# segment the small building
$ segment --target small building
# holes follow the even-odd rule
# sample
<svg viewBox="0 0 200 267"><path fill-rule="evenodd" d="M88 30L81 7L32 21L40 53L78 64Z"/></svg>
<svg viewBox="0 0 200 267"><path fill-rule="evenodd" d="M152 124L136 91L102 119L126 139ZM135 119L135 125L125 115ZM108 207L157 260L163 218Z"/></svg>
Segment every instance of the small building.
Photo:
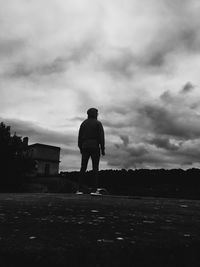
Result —
<svg viewBox="0 0 200 267"><path fill-rule="evenodd" d="M47 176L52 175L56 175L59 173L60 153L60 147L53 146L44 144L36 143L35 144L29 145L29 151L31 156L36 162L36 174L39 175L43 175Z"/></svg>

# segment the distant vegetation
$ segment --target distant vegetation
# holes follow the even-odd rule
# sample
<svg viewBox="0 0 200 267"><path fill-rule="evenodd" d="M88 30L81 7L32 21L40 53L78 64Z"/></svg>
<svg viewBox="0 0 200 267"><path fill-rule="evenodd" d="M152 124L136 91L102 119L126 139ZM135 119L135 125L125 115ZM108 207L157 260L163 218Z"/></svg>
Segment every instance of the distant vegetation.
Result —
<svg viewBox="0 0 200 267"><path fill-rule="evenodd" d="M99 172L99 187L105 187L111 194L126 195L154 196L165 197L176 197L191 198L200 199L200 169L193 168L188 170L176 169L167 170L163 169L148 169L124 170L126 169L118 170L103 170ZM62 172L61 175L72 181L77 182L78 178L79 172ZM92 172L90 171L85 173L85 183L88 187L92 185Z"/></svg>
<svg viewBox="0 0 200 267"><path fill-rule="evenodd" d="M12 135L10 130L10 126L6 126L2 121L0 124L0 154L1 170L0 187L0 191L17 191L23 183L25 176L29 173L34 169L34 164L33 160L29 156L28 149L28 145L25 137L22 141L22 137L16 135L16 133Z"/></svg>

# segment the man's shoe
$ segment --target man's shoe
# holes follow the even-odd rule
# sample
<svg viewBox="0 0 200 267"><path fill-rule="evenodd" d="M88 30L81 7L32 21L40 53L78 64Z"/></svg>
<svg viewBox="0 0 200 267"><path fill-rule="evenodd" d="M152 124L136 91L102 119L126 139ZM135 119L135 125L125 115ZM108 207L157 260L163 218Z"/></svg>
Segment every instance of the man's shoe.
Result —
<svg viewBox="0 0 200 267"><path fill-rule="evenodd" d="M83 192L78 190L76 193L78 195L82 195L83 193Z"/></svg>
<svg viewBox="0 0 200 267"><path fill-rule="evenodd" d="M97 189L96 192L92 192L89 194L96 196L101 196L103 194L101 194L99 189Z"/></svg>

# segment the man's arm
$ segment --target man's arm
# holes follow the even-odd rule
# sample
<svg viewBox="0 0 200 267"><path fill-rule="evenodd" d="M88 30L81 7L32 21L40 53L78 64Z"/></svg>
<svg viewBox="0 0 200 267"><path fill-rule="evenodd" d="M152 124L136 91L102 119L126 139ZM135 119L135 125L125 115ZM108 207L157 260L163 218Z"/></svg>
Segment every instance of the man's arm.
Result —
<svg viewBox="0 0 200 267"><path fill-rule="evenodd" d="M99 126L100 132L100 142L101 152L104 157L105 153L105 138L104 129L101 123L99 124L100 128Z"/></svg>
<svg viewBox="0 0 200 267"><path fill-rule="evenodd" d="M82 123L79 129L78 138L78 146L80 150L81 154L82 152Z"/></svg>

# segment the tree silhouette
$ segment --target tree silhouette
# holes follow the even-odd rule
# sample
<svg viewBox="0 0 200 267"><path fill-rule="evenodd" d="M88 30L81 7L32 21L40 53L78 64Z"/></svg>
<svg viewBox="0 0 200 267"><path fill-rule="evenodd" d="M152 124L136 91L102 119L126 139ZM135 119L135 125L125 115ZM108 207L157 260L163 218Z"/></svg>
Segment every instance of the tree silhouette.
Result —
<svg viewBox="0 0 200 267"><path fill-rule="evenodd" d="M1 185L0 191L9 190L17 190L23 182L25 176L34 169L34 164L35 164L29 155L28 149L28 145L25 137L22 141L22 137L15 135L17 134L11 135L10 126L6 126L2 121L0 124L0 152L1 172L0 187Z"/></svg>

